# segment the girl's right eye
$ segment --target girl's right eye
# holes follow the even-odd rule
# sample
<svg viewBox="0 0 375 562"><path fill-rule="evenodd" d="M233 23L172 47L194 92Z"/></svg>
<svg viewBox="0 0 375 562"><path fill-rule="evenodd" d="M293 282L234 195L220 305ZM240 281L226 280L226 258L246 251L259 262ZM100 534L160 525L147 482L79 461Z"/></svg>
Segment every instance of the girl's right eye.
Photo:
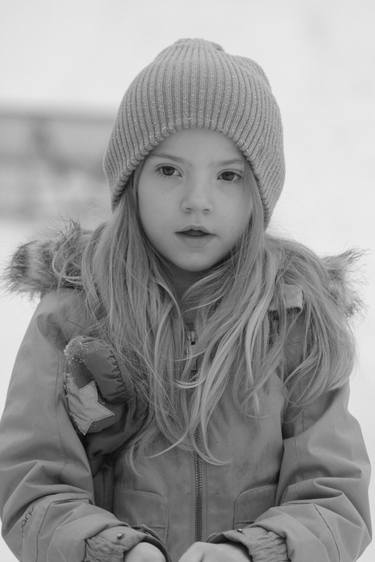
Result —
<svg viewBox="0 0 375 562"><path fill-rule="evenodd" d="M164 166L159 166L156 170L157 173L163 177L171 177L175 174L172 173L178 170L172 166L168 165L162 165Z"/></svg>

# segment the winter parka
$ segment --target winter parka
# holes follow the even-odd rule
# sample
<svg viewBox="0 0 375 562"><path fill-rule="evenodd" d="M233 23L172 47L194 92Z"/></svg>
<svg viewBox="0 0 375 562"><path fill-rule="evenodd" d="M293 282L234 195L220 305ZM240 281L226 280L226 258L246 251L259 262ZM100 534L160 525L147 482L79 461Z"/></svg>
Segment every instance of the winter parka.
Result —
<svg viewBox="0 0 375 562"><path fill-rule="evenodd" d="M10 276L14 289L43 293L17 355L0 426L0 504L4 538L16 557L24 562L46 562L121 561L125 552L141 541L148 541L161 549L168 561L177 562L185 550L196 541L219 542L231 541L243 544L255 562L351 562L357 559L370 540L370 520L368 496L369 462L359 425L348 411L348 384L326 393L296 416L289 415L283 384L276 373L262 396L262 410L268 413L259 421L242 416L234 406L230 387L226 390L215 411L209 425L210 449L216 458L231 460L230 464L219 466L206 463L197 454L177 448L154 458L137 461L138 475L125 462L124 449L128 440L141 425L145 413L125 369L109 345L85 335L87 322L82 293L71 288L55 288L46 248L35 244L22 247L14 257ZM298 286L287 286L286 300L289 310L296 315L303 309L303 294ZM286 352L292 365L298 358L298 325L297 321ZM168 446L161 436L146 452L155 453Z"/></svg>

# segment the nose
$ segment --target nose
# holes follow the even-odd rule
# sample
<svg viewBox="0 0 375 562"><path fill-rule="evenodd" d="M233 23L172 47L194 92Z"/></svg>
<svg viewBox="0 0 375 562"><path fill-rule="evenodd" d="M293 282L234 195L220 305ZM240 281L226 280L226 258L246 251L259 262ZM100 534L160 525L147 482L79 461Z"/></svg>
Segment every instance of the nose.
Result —
<svg viewBox="0 0 375 562"><path fill-rule="evenodd" d="M212 193L207 179L198 179L187 184L186 183L181 202L181 207L184 213L200 212L204 214L208 214L211 213L213 208Z"/></svg>

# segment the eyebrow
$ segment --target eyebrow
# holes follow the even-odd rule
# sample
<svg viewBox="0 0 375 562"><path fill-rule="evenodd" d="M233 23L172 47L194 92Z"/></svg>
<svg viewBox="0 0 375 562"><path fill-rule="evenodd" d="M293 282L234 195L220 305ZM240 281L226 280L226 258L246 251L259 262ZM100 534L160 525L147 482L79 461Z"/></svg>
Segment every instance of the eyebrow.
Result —
<svg viewBox="0 0 375 562"><path fill-rule="evenodd" d="M149 158L153 157L156 158L167 158L173 160L182 164L187 163L184 159L178 156L172 155L167 153L159 152L154 152L149 155ZM243 165L244 161L238 158L233 158L235 159L223 160L224 161L211 162L212 165L225 165L238 164Z"/></svg>

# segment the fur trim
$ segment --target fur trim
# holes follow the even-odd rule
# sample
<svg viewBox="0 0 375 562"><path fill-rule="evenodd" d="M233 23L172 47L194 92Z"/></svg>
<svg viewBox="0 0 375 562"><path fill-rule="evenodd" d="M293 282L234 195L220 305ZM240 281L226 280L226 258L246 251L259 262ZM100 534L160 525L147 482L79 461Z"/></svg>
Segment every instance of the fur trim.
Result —
<svg viewBox="0 0 375 562"><path fill-rule="evenodd" d="M13 255L2 276L2 283L8 291L23 294L27 294L32 298L60 288L75 288L81 284L80 265L74 257L81 254L90 236L90 232L82 229L77 222L71 220L66 230L57 232L52 238L45 240L33 240L18 247ZM57 251L63 247L63 257L71 257L62 277L59 275L56 262Z"/></svg>
<svg viewBox="0 0 375 562"><path fill-rule="evenodd" d="M337 305L344 308L346 316L352 316L360 312L363 308L364 304L357 291L355 285L353 274L358 262L364 256L364 251L356 249L350 249L343 253L335 256L329 256L321 258L327 270L330 280L328 289Z"/></svg>
<svg viewBox="0 0 375 562"><path fill-rule="evenodd" d="M40 240L31 241L18 247L5 270L2 277L3 284L8 291L23 294L27 293L30 297L41 296L47 292L60 288L82 288L80 270L80 257L92 234L91 230L83 230L77 222L71 221L65 230L59 232L53 237L44 241ZM321 263L328 274L330 280L328 290L339 307L343 308L347 316L351 316L363 309L363 303L356 290L352 278L352 274L364 252L360 250L350 249L338 255L321 257ZM286 301L290 300L290 307L302 308L302 293L295 288L285 285L285 292ZM66 263L65 269L59 274L60 269L56 261L57 251L59 251L59 259Z"/></svg>

